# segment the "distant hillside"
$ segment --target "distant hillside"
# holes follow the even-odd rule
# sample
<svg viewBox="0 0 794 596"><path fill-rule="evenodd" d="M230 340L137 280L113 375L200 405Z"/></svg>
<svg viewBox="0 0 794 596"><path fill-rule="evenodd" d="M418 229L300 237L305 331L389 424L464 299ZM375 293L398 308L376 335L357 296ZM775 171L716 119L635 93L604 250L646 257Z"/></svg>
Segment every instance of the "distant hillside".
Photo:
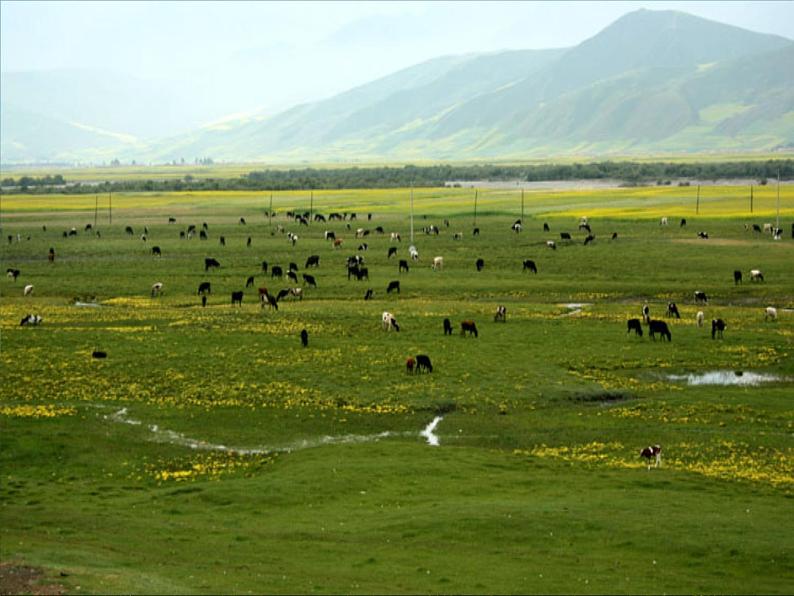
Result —
<svg viewBox="0 0 794 596"><path fill-rule="evenodd" d="M771 151L794 144L794 41L752 32L678 12L641 10L624 16L595 36L570 49L528 50L446 57L420 64L319 102L298 106L271 117L230 121L149 143L116 147L103 153L111 158L163 161L201 156L230 161L295 161L530 158L572 154L597 156L725 151Z"/></svg>

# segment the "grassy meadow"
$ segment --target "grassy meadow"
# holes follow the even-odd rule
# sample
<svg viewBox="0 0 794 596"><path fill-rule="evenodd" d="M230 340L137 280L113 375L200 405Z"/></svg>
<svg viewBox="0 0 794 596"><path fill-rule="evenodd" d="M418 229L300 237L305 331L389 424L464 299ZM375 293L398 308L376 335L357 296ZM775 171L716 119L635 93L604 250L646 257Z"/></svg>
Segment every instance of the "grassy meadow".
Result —
<svg viewBox="0 0 794 596"><path fill-rule="evenodd" d="M34 565L70 593L788 593L794 588L794 238L794 186L780 188L782 241L744 227L776 221L776 188L756 188L752 215L745 187L703 187L697 214L694 188L669 187L547 192L485 191L478 194L475 237L473 189L415 189L415 243L421 258L400 274L397 259L409 259L409 190L275 192L270 220L268 192L113 194L110 224L107 196L3 195L1 261L21 274L0 280L0 561ZM256 288L266 285L272 294L296 284L261 272L261 264L304 267L308 255L320 255L316 288L304 287L304 299L284 298L276 311L260 308ZM672 330L671 343L626 335L626 322L646 303ZM774 374L777 380L759 385L688 385L685 377L713 371ZM285 212L357 213L357 220L298 225ZM364 255L370 280L348 281L344 262L352 254ZM434 365L432 374L406 374L405 359L427 353ZM638 451L654 442L663 445L662 467L648 470ZM586 247L576 224L587 215L597 240ZM709 320L719 317L728 322L723 339L711 340ZM208 239L180 239L178 231L208 225ZM394 313L400 332L381 330L381 312ZM480 337L460 337L459 323L474 319ZM195 291L203 280L213 284L205 309ZM438 447L420 433L437 417ZM19 326L28 312L44 317L41 326ZM667 302L677 302L682 319L665 317ZM322 237L327 229L344 241L337 250ZM524 258L536 261L538 275L521 271ZM694 305L694 290L708 293L709 305ZM230 306L230 293L244 290L242 307ZM492 319L499 304L508 308L505 324ZM222 267L205 273L204 258L215 257ZM778 308L778 321L764 321L766 306ZM762 269L765 282L750 282L749 269ZM430 269L434 256L445 258L442 272ZM391 280L401 281L401 293L385 293ZM446 316L456 329L451 337L441 331ZM694 324L697 310L705 311L706 328ZM161 297L149 295L154 282L164 283ZM430 223L440 227L438 236L421 232ZM744 284L734 285L733 270L744 272ZM310 335L308 348L299 343L302 328ZM523 213L523 232L509 229ZM105 360L92 359L94 349L108 352ZM372 233L357 240L357 227Z"/></svg>

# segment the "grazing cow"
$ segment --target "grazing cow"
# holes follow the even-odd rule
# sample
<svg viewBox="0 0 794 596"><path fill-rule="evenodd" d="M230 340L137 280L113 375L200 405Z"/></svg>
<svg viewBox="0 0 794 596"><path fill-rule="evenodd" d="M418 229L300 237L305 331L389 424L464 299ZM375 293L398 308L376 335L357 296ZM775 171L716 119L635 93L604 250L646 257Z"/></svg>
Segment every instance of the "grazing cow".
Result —
<svg viewBox="0 0 794 596"><path fill-rule="evenodd" d="M618 238L618 234L617 232L613 232L611 236L611 240L614 240Z"/></svg>
<svg viewBox="0 0 794 596"><path fill-rule="evenodd" d="M532 273L537 274L537 269L536 265L534 261L529 259L527 259L523 261L522 273L524 271L530 270Z"/></svg>
<svg viewBox="0 0 794 596"><path fill-rule="evenodd" d="M333 247L334 249L338 248L342 245L343 241L341 238L339 239L334 239L333 243Z"/></svg>
<svg viewBox="0 0 794 596"><path fill-rule="evenodd" d="M673 302L669 302L667 308L667 316L670 317L674 316L678 319L681 319L680 314L676 304Z"/></svg>
<svg viewBox="0 0 794 596"><path fill-rule="evenodd" d="M7 271L7 276L13 279L14 283L20 274L20 269L8 268Z"/></svg>
<svg viewBox="0 0 794 596"><path fill-rule="evenodd" d="M249 247L250 247L252 243L252 239L249 235L249 237L247 237L246 246Z"/></svg>
<svg viewBox="0 0 794 596"><path fill-rule="evenodd" d="M207 232L203 229L199 231L199 234L200 240L207 240L208 238Z"/></svg>
<svg viewBox="0 0 794 596"><path fill-rule="evenodd" d="M151 250L151 254L154 256L161 256L161 250L159 246L153 246Z"/></svg>
<svg viewBox="0 0 794 596"><path fill-rule="evenodd" d="M370 288L371 289L367 289L364 298L365 301L372 299L374 293L372 289Z"/></svg>
<svg viewBox="0 0 794 596"><path fill-rule="evenodd" d="M99 359L103 359L107 358L107 353L104 351L98 351L96 350L92 352L92 358Z"/></svg>
<svg viewBox="0 0 794 596"><path fill-rule="evenodd" d="M288 289L283 289L278 292L278 293L275 300L279 301L286 297L290 294L290 290Z"/></svg>
<svg viewBox="0 0 794 596"><path fill-rule="evenodd" d="M422 354L416 355L416 372L418 373L424 370L428 373L433 373L433 367L429 356Z"/></svg>
<svg viewBox="0 0 794 596"><path fill-rule="evenodd" d="M368 250L368 245L367 243L363 243L358 246L357 250L361 251L365 251Z"/></svg>
<svg viewBox="0 0 794 596"><path fill-rule="evenodd" d="M770 319L774 321L777 320L778 312L777 314L777 309L773 307L766 307L765 311L764 320L766 321L770 320Z"/></svg>
<svg viewBox="0 0 794 596"><path fill-rule="evenodd" d="M453 240L461 240L463 239L463 235L461 232L457 232L453 234Z"/></svg>
<svg viewBox="0 0 794 596"><path fill-rule="evenodd" d="M48 252L48 260L50 263L54 262L55 258L55 252L54 248L51 247Z"/></svg>
<svg viewBox="0 0 794 596"><path fill-rule="evenodd" d="M763 273L759 270L755 269L750 271L751 278L751 282L755 282L759 281L763 282L764 278Z"/></svg>
<svg viewBox="0 0 794 596"><path fill-rule="evenodd" d="M29 314L21 319L20 326L32 325L35 326L39 325L42 321L42 317L38 315Z"/></svg>
<svg viewBox="0 0 794 596"><path fill-rule="evenodd" d="M310 267L319 267L319 262L320 258L319 255L312 255L308 257L304 268L307 269Z"/></svg>
<svg viewBox="0 0 794 596"><path fill-rule="evenodd" d="M266 288L263 294L261 291L262 289L260 289L260 306L263 308L266 302L271 309L278 311L278 299L267 292Z"/></svg>
<svg viewBox="0 0 794 596"><path fill-rule="evenodd" d="M641 337L643 336L643 331L641 325L641 323L639 319L634 318L627 321L627 333L634 331L636 336L637 335Z"/></svg>
<svg viewBox="0 0 794 596"><path fill-rule="evenodd" d="M708 239L709 237L709 236L707 232L702 231L697 233L697 237L701 239Z"/></svg>
<svg viewBox="0 0 794 596"><path fill-rule="evenodd" d="M387 294L393 292L391 291L396 291L399 295L400 291L400 282L398 281L390 281L387 288Z"/></svg>
<svg viewBox="0 0 794 596"><path fill-rule="evenodd" d="M146 234L142 234L140 238L143 242L146 242L147 240L147 236Z"/></svg>
<svg viewBox="0 0 794 596"><path fill-rule="evenodd" d="M570 233L566 232L561 232L560 235L560 239L563 240L570 240L572 239Z"/></svg>
<svg viewBox="0 0 794 596"><path fill-rule="evenodd" d="M550 240L546 241L546 246L552 249L552 250L556 250L556 243L553 241Z"/></svg>
<svg viewBox="0 0 794 596"><path fill-rule="evenodd" d="M326 230L324 233L324 239L327 240L334 240L336 239L335 232Z"/></svg>
<svg viewBox="0 0 794 596"><path fill-rule="evenodd" d="M580 223L578 227L578 231L586 230L589 234L592 231L590 225L586 223Z"/></svg>
<svg viewBox="0 0 794 596"><path fill-rule="evenodd" d="M770 232L768 233L772 233L772 231L773 227L771 223L765 223L763 226L763 232L765 233Z"/></svg>
<svg viewBox="0 0 794 596"><path fill-rule="evenodd" d="M302 276L304 285L308 285L312 287L317 287L315 278L311 275L303 273Z"/></svg>
<svg viewBox="0 0 794 596"><path fill-rule="evenodd" d="M546 232L550 232L550 228L548 224L544 222L543 227L543 231Z"/></svg>
<svg viewBox="0 0 794 596"><path fill-rule="evenodd" d="M134 235L134 232L132 227L130 226L126 226L125 229L126 234L129 235Z"/></svg>
<svg viewBox="0 0 794 596"><path fill-rule="evenodd" d="M265 273L267 273L268 269L268 262L266 261L262 261L261 266L262 271Z"/></svg>
<svg viewBox="0 0 794 596"><path fill-rule="evenodd" d="M668 218L666 217L662 217L660 220L660 225L663 226L667 226L668 224Z"/></svg>
<svg viewBox="0 0 794 596"><path fill-rule="evenodd" d="M660 445L649 446L642 449L640 453L640 457L646 459L648 466L649 471L651 467L651 460L655 459L655 467L659 467L661 463L661 453L662 449Z"/></svg>
<svg viewBox="0 0 794 596"><path fill-rule="evenodd" d="M419 259L419 254L415 246L414 247L413 245L409 247L409 254L410 258L414 261L418 261Z"/></svg>
<svg viewBox="0 0 794 596"><path fill-rule="evenodd" d="M369 280L368 272L368 268L364 267L355 267L349 270L349 276L351 272L355 276L357 281L361 281L363 279Z"/></svg>
<svg viewBox="0 0 794 596"><path fill-rule="evenodd" d="M520 233L522 230L522 224L520 223L515 223L511 226L511 230L515 232L516 233Z"/></svg>
<svg viewBox="0 0 794 596"><path fill-rule="evenodd" d="M734 270L733 276L735 285L742 283L743 279L741 270Z"/></svg>
<svg viewBox="0 0 794 596"><path fill-rule="evenodd" d="M301 343L304 348L308 346L308 333L306 329L302 329L300 333Z"/></svg>
<svg viewBox="0 0 794 596"><path fill-rule="evenodd" d="M757 224L753 224L752 226L753 232L761 233L761 227Z"/></svg>
<svg viewBox="0 0 794 596"><path fill-rule="evenodd" d="M465 320L461 322L461 335L465 336L467 332L471 335L473 334L476 337L478 337L478 331L475 322L471 320Z"/></svg>
<svg viewBox="0 0 794 596"><path fill-rule="evenodd" d="M277 277L282 279L283 275L283 270L281 266L272 266L271 269L271 278Z"/></svg>
<svg viewBox="0 0 794 596"><path fill-rule="evenodd" d="M241 307L242 300L244 295L243 291L235 291L231 293L231 302L232 306L236 304Z"/></svg>
<svg viewBox="0 0 794 596"><path fill-rule="evenodd" d="M722 339L723 337L723 333L726 327L725 321L719 318L712 320L712 330L711 334L713 340L717 336Z"/></svg>
<svg viewBox="0 0 794 596"><path fill-rule="evenodd" d="M288 266L288 270L291 271L297 272L299 269L297 264L293 262L290 262Z"/></svg>
<svg viewBox="0 0 794 596"><path fill-rule="evenodd" d="M451 322L449 318L445 318L443 322L444 335L450 335L450 337L453 333L453 328Z"/></svg>
<svg viewBox="0 0 794 596"><path fill-rule="evenodd" d="M497 309L494 318L494 322L506 322L506 307L501 305L497 307Z"/></svg>
<svg viewBox="0 0 794 596"><path fill-rule="evenodd" d="M687 220L684 218L683 217L680 221L680 227L686 227L687 223Z"/></svg>
<svg viewBox="0 0 794 596"><path fill-rule="evenodd" d="M595 236L591 234L590 234L585 238L584 243L585 247L586 246L591 243L595 240Z"/></svg>
<svg viewBox="0 0 794 596"><path fill-rule="evenodd" d="M403 259L399 260L399 268L398 272L401 273L404 271L407 272L405 273L409 272L409 268L408 261L406 260L401 260Z"/></svg>
<svg viewBox="0 0 794 596"><path fill-rule="evenodd" d="M177 223L176 222L176 218L172 217L169 217L168 219L168 223L171 224Z"/></svg>
<svg viewBox="0 0 794 596"><path fill-rule="evenodd" d="M389 247L388 251L387 258L391 258L393 256L397 254L397 248L395 247Z"/></svg>
<svg viewBox="0 0 794 596"><path fill-rule="evenodd" d="M401 241L401 237L399 233L395 232L391 232L390 235L390 241L395 241L399 242Z"/></svg>
<svg viewBox="0 0 794 596"><path fill-rule="evenodd" d="M211 293L211 283L209 282L201 282L198 287L197 295L201 295L205 293Z"/></svg>
<svg viewBox="0 0 794 596"><path fill-rule="evenodd" d="M298 280L297 275L293 270L289 269L287 272L287 277L295 283L298 283Z"/></svg>
<svg viewBox="0 0 794 596"><path fill-rule="evenodd" d="M667 325L664 321L656 320L650 320L648 324L649 324L649 334L651 338L655 341L655 334L657 333L661 334L663 341L666 337L667 341L671 341L671 334L669 329Z"/></svg>
<svg viewBox="0 0 794 596"><path fill-rule="evenodd" d="M438 256L433 259L433 261L432 266L431 266L434 271L441 270L443 270L443 258L444 257Z"/></svg>
<svg viewBox="0 0 794 596"><path fill-rule="evenodd" d="M416 363L416 360L412 357L408 357L406 360L406 370L408 374L413 374Z"/></svg>
<svg viewBox="0 0 794 596"><path fill-rule="evenodd" d="M254 276L249 276L246 281L246 288L250 287L254 285Z"/></svg>
<svg viewBox="0 0 794 596"><path fill-rule="evenodd" d="M91 231L93 227L92 224L89 223L88 225L87 223L84 229L85 232Z"/></svg>
<svg viewBox="0 0 794 596"><path fill-rule="evenodd" d="M649 307L648 304L644 304L642 308L643 320L647 323L651 322L650 321Z"/></svg>
<svg viewBox="0 0 794 596"><path fill-rule="evenodd" d="M358 238L363 238L365 230L362 228L358 228L355 233L355 237Z"/></svg>
<svg viewBox="0 0 794 596"><path fill-rule="evenodd" d="M195 224L190 224L187 229L188 234L189 233L194 232L196 231L196 227Z"/></svg>
<svg viewBox="0 0 794 596"><path fill-rule="evenodd" d="M382 327L385 331L394 330L399 332L400 328L396 321L395 317L387 311L382 312Z"/></svg>
<svg viewBox="0 0 794 596"><path fill-rule="evenodd" d="M698 311L696 315L696 323L699 328L703 327L705 315L704 315L703 311Z"/></svg>
<svg viewBox="0 0 794 596"><path fill-rule="evenodd" d="M479 227L475 227L472 232L473 236L479 236L480 234L480 229Z"/></svg>
<svg viewBox="0 0 794 596"><path fill-rule="evenodd" d="M695 291L694 294L694 300L696 304L708 304L708 299L707 294L701 291Z"/></svg>
<svg viewBox="0 0 794 596"><path fill-rule="evenodd" d="M303 296L303 289L300 287L291 287L293 288L289 288L289 295L293 296L294 297L299 299L297 300L302 300Z"/></svg>
<svg viewBox="0 0 794 596"><path fill-rule="evenodd" d="M211 268L219 268L220 264L216 259L212 258L205 258L205 272L209 270Z"/></svg>
<svg viewBox="0 0 794 596"><path fill-rule="evenodd" d="M326 221L326 219L324 215L318 213L314 215L314 221L317 222L321 222L325 223Z"/></svg>
<svg viewBox="0 0 794 596"><path fill-rule="evenodd" d="M241 217L239 221L240 226L241 225L245 225L246 223L246 221L244 217Z"/></svg>
<svg viewBox="0 0 794 596"><path fill-rule="evenodd" d="M479 272L483 269L484 265L484 261L482 258L478 258L476 261L475 265L478 272Z"/></svg>
<svg viewBox="0 0 794 596"><path fill-rule="evenodd" d="M34 288L34 286L29 284L24 287L23 292L23 296L27 296L31 295Z"/></svg>
<svg viewBox="0 0 794 596"><path fill-rule="evenodd" d="M151 296L154 297L160 295L162 291L163 286L163 282L158 282L154 284L153 284L151 288Z"/></svg>

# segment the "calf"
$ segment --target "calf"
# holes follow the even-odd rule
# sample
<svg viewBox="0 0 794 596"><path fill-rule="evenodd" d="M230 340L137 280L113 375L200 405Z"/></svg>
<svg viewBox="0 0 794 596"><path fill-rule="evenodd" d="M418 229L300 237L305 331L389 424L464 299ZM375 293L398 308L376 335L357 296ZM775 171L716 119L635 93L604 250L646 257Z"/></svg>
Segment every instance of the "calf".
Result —
<svg viewBox="0 0 794 596"><path fill-rule="evenodd" d="M231 293L231 304L233 305L238 304L236 305L241 306L242 301L243 297L243 291L236 291Z"/></svg>
<svg viewBox="0 0 794 596"><path fill-rule="evenodd" d="M476 261L475 265L478 272L479 272L483 269L484 265L484 261L482 258L478 258Z"/></svg>
<svg viewBox="0 0 794 596"><path fill-rule="evenodd" d="M308 285L316 288L317 286L315 278L311 275L303 273L302 276L303 281L304 285Z"/></svg>
<svg viewBox="0 0 794 596"><path fill-rule="evenodd" d="M433 373L433 367L429 356L422 354L416 356L416 372L418 373L423 370L428 373Z"/></svg>
<svg viewBox="0 0 794 596"><path fill-rule="evenodd" d="M387 288L387 293L391 293L392 291L396 291L399 295L400 291L400 282L397 280L393 281L390 281Z"/></svg>
<svg viewBox="0 0 794 596"><path fill-rule="evenodd" d="M742 283L743 279L742 272L739 270L734 270L733 275L735 285Z"/></svg>
<svg viewBox="0 0 794 596"><path fill-rule="evenodd" d="M651 460L655 459L655 467L659 467L661 463L661 453L662 449L660 445L649 446L642 449L640 453L640 457L647 460L648 467L649 471L651 467Z"/></svg>
<svg viewBox="0 0 794 596"><path fill-rule="evenodd" d="M678 319L681 319L680 314L676 304L673 302L669 302L667 308L667 316L670 317L674 316Z"/></svg>
<svg viewBox="0 0 794 596"><path fill-rule="evenodd" d="M406 360L406 370L408 374L413 374L416 363L416 360L412 357L408 357Z"/></svg>
<svg viewBox="0 0 794 596"><path fill-rule="evenodd" d="M662 340L667 339L667 341L671 341L671 334L669 329L667 325L664 321L656 320L650 320L648 324L649 324L649 334L651 338L655 341L655 336L657 333L661 335Z"/></svg>
<svg viewBox="0 0 794 596"><path fill-rule="evenodd" d="M452 335L453 333L453 328L451 322L449 318L445 318L443 322L444 335Z"/></svg>
<svg viewBox="0 0 794 596"><path fill-rule="evenodd" d="M522 272L528 270L535 274L537 274L537 269L536 265L534 261L529 259L527 259L523 261L523 263Z"/></svg>
<svg viewBox="0 0 794 596"><path fill-rule="evenodd" d="M319 267L319 259L320 259L319 255L312 255L308 257L305 265L305 269L308 269L310 267Z"/></svg>
<svg viewBox="0 0 794 596"><path fill-rule="evenodd" d="M641 337L643 336L643 331L641 325L641 323L639 319L634 318L627 321L627 333L634 331L636 336L637 335Z"/></svg>
<svg viewBox="0 0 794 596"><path fill-rule="evenodd" d="M506 322L506 307L501 305L497 307L497 309L494 318L494 322Z"/></svg>
<svg viewBox="0 0 794 596"><path fill-rule="evenodd" d="M478 331L475 322L471 320L465 320L461 322L461 335L465 336L468 331L470 337L473 333L474 337L478 337Z"/></svg>
<svg viewBox="0 0 794 596"><path fill-rule="evenodd" d="M586 246L591 243L595 240L595 236L591 234L590 234L585 238L584 243L585 247Z"/></svg>
<svg viewBox="0 0 794 596"><path fill-rule="evenodd" d="M212 258L205 258L205 272L209 270L211 268L219 268L220 264L216 259Z"/></svg>
<svg viewBox="0 0 794 596"><path fill-rule="evenodd" d="M725 321L719 318L712 320L712 330L711 335L714 340L718 335L722 340L723 336L723 333L726 327Z"/></svg>

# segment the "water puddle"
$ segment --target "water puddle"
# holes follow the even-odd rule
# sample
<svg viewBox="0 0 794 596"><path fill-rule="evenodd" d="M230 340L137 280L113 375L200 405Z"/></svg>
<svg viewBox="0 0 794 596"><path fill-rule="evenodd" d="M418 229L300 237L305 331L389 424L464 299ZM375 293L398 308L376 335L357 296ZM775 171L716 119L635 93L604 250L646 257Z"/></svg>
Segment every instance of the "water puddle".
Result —
<svg viewBox="0 0 794 596"><path fill-rule="evenodd" d="M592 303L567 303L562 305L571 311L562 315L563 316L572 316L581 313L584 307L592 305Z"/></svg>
<svg viewBox="0 0 794 596"><path fill-rule="evenodd" d="M667 375L666 378L673 381L685 381L687 385L694 386L709 385L732 386L755 386L766 383L785 381L785 377L767 373L759 373L740 371L731 371L723 370L721 371L710 371L703 373L697 373L681 375Z"/></svg>
<svg viewBox="0 0 794 596"><path fill-rule="evenodd" d="M94 308L102 306L98 303L92 302L88 302L76 301L72 304L77 307L90 307Z"/></svg>
<svg viewBox="0 0 794 596"><path fill-rule="evenodd" d="M302 439L285 445L261 446L253 448L242 448L213 443L188 437L181 433L172 430L162 429L156 424L145 425L152 434L152 440L186 447L197 450L231 452L244 455L276 453L287 453L325 445L375 442L389 437L408 436L416 436L416 432L399 432L385 431L377 434L363 435L350 434L337 436L324 436L312 439ZM123 408L103 418L116 423L138 426L143 426L142 421L130 417L127 408ZM418 434L426 438L428 445L439 446L439 437L432 432L443 418L438 416Z"/></svg>

